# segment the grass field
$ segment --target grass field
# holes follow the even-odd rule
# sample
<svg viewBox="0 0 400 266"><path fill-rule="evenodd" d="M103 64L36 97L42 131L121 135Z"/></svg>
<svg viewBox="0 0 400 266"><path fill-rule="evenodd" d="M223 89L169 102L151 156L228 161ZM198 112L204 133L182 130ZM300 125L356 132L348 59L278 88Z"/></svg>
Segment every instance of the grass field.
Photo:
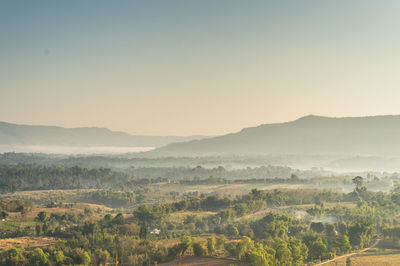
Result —
<svg viewBox="0 0 400 266"><path fill-rule="evenodd" d="M64 201L68 201L73 200L88 192L95 191L96 189L71 189L67 190L45 190L23 191L17 191L13 193L6 193L1 195L1 199L14 199L29 200L35 203L40 203L40 201L44 200Z"/></svg>
<svg viewBox="0 0 400 266"><path fill-rule="evenodd" d="M160 188L163 192L177 191L189 193L187 192L209 193L217 193L217 194L230 196L239 195L247 193L252 189L256 188L260 190L269 190L286 188L287 189L296 189L305 187L301 184L262 184L227 184L205 185L186 185L172 184L166 185Z"/></svg>
<svg viewBox="0 0 400 266"><path fill-rule="evenodd" d="M368 251L363 254L357 255L351 257L351 266L362 266L366 265L375 266L396 266L400 265L400 252L397 250L384 250L379 252L375 251ZM324 265L327 266L346 266L346 259L344 258Z"/></svg>

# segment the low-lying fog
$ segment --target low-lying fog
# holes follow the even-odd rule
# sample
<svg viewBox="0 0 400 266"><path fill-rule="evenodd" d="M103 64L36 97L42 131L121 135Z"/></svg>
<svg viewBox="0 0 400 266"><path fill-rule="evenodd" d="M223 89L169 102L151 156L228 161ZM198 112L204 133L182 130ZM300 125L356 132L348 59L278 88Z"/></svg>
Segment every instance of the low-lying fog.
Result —
<svg viewBox="0 0 400 266"><path fill-rule="evenodd" d="M90 146L36 145L0 145L0 154L9 152L22 153L31 153L56 154L69 156L78 155L117 155L121 158L135 160L134 165L144 167L195 167L200 165L205 168L215 168L222 166L229 170L238 169L255 168L269 165L290 167L294 169L305 170L312 170L326 176L329 172L338 173L382 172L391 173L396 173L400 172L400 157L365 156L357 155L262 155L246 156L242 155L208 156L187 156L189 157L159 156L156 154L147 154L142 152L150 151L155 149L155 147L108 146Z"/></svg>

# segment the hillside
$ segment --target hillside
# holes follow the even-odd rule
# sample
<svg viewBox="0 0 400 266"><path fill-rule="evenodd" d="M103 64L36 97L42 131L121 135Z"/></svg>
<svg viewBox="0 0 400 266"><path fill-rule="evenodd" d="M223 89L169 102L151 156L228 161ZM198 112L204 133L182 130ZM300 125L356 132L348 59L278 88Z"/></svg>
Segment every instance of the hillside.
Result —
<svg viewBox="0 0 400 266"><path fill-rule="evenodd" d="M201 138L203 136L191 136L187 137L173 136L150 136L132 135L122 132L112 131L106 128L89 127L75 128L66 128L54 126L42 126L22 125L0 122L0 145L16 146L31 145L40 145L75 146L104 146L157 147L165 145L172 142L186 141Z"/></svg>
<svg viewBox="0 0 400 266"><path fill-rule="evenodd" d="M367 155L381 155L396 156L400 155L400 116L349 117L345 118L333 118L310 115L291 122L261 125L256 127L246 128L239 132L221 136L181 143L173 143L157 149L150 153L166 155L186 155L235 154L239 155L250 154L316 154Z"/></svg>

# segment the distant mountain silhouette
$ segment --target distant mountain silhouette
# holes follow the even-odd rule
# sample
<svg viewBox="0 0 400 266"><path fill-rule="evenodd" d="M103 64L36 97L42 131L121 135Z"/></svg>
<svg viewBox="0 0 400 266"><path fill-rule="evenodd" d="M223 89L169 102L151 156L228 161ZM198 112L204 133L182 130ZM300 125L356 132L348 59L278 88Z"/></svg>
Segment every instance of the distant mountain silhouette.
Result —
<svg viewBox="0 0 400 266"><path fill-rule="evenodd" d="M370 155L400 155L400 115L388 116L355 117L333 118L310 115L291 122L260 125L256 127L246 128L239 132L226 135L181 143L173 143L150 152L154 154L171 155L186 155L235 154L239 155L254 154L319 154Z"/></svg>
<svg viewBox="0 0 400 266"><path fill-rule="evenodd" d="M187 137L173 136L150 136L132 135L122 132L112 131L106 128L89 127L75 128L66 128L54 126L43 126L21 125L3 122L0 122L0 145L6 145L10 146L21 145L38 145L49 146L53 145L62 146L107 146L152 147L158 147L173 142L186 141L201 138L205 136L191 136Z"/></svg>

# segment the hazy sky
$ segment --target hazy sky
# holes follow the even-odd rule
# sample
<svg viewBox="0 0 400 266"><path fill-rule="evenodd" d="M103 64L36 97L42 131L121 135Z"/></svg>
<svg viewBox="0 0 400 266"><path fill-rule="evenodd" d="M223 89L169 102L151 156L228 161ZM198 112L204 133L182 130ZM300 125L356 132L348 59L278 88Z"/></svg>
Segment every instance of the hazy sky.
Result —
<svg viewBox="0 0 400 266"><path fill-rule="evenodd" d="M304 115L350 116L384 114L400 114L400 1L337 1L220 1L166 1L80 1L29 1L1 0L0 5L0 120L18 123L56 125L69 127L88 126L100 126L136 134L159 135L221 134L264 123L292 120Z"/></svg>

